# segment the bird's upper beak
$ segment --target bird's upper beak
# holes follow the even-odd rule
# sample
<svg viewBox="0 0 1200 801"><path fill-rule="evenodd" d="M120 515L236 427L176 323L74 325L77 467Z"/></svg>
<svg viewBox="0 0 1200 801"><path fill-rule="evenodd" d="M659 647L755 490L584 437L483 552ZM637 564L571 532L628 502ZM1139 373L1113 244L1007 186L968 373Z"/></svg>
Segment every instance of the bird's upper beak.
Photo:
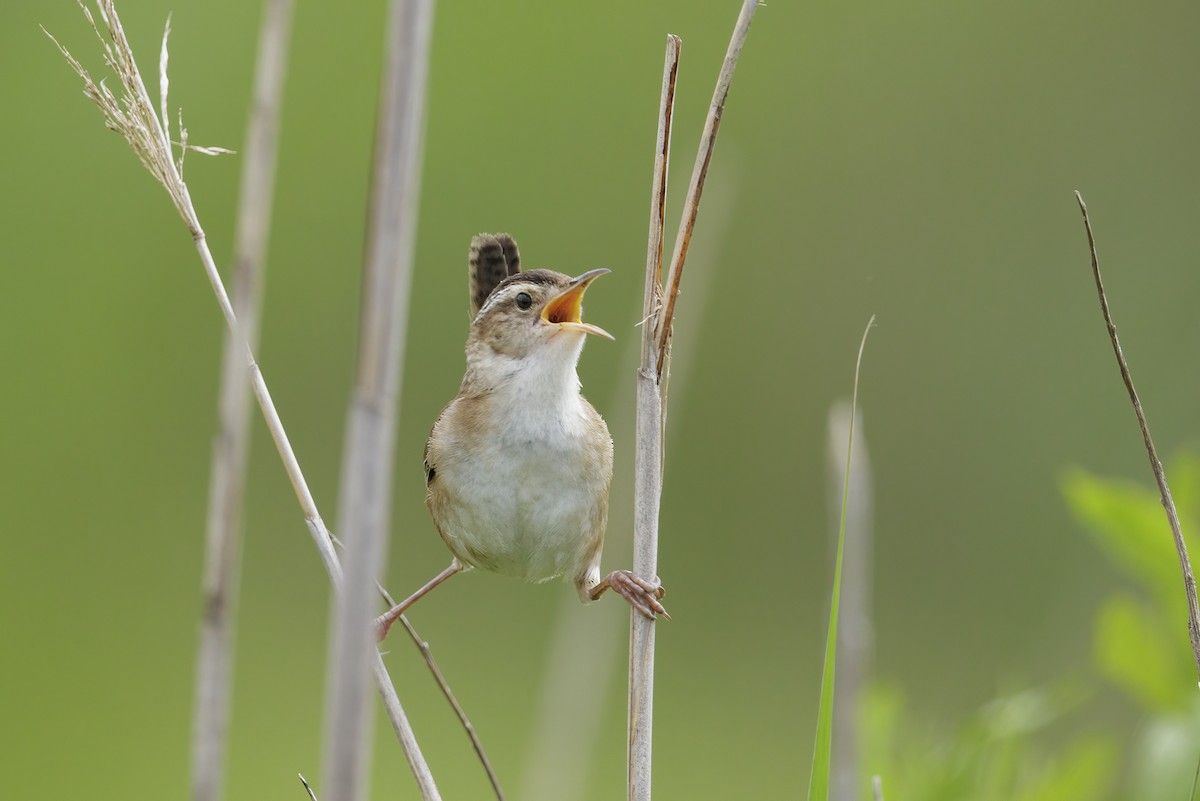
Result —
<svg viewBox="0 0 1200 801"><path fill-rule="evenodd" d="M556 324L567 330L593 334L614 340L612 335L597 326L581 321L581 306L583 296L589 284L596 278L612 271L606 268L599 268L587 272L574 279L567 289L547 302L542 312L542 319L547 322Z"/></svg>

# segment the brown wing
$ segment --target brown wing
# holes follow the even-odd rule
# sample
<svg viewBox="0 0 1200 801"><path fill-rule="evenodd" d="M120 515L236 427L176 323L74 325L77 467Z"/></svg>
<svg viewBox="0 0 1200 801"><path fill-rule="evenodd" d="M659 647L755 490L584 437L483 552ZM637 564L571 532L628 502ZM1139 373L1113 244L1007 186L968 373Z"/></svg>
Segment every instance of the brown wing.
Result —
<svg viewBox="0 0 1200 801"><path fill-rule="evenodd" d="M473 238L469 255L469 284L472 319L476 315L496 286L506 278L520 272L520 258L517 243L509 234L479 234Z"/></svg>
<svg viewBox="0 0 1200 801"><path fill-rule="evenodd" d="M434 456L431 452L434 445L434 437L438 426L449 409L451 405L447 405L439 413L432 427L423 452L423 463L427 492L432 491L432 485L437 474L437 467Z"/></svg>

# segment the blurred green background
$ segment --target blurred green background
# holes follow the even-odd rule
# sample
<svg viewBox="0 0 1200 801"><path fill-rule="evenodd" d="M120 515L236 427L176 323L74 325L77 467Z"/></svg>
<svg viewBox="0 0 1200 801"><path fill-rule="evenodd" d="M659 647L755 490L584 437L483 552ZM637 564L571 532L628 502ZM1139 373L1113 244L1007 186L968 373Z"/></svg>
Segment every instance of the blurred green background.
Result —
<svg viewBox="0 0 1200 801"><path fill-rule="evenodd" d="M849 393L855 349L868 316L879 315L865 359L862 400L876 483L875 675L902 689L912 721L949 732L999 692L1088 673L1094 612L1124 582L1069 516L1057 479L1069 464L1149 484L1144 453L1099 319L1074 189L1089 201L1117 321L1159 445L1168 454L1192 441L1198 407L1195 244L1200 6L1190 2L1070 3L769 3L758 10L725 114L677 323L660 565L674 622L659 628L654 780L661 798L796 798L808 777L831 565L825 432L828 405ZM5 792L22 797L171 798L186 795L203 530L222 323L187 235L165 196L91 106L39 23L101 75L97 45L73 2L9 0L0 40L4 100L1 331L4 343L0 477L4 507L0 762ZM616 435L618 495L631 487L632 348L638 336L650 173L664 34L683 36L669 227L672 233L708 100L737 10L736 2L489 3L442 3L436 11L417 261L402 402L389 588L402 595L443 567L448 556L425 514L419 457L432 418L458 388L467 323L464 260L472 233L513 231L528 266L615 270L589 293L588 318L618 335L588 344L579 374ZM344 411L355 351L358 284L385 3L297 3L260 362L326 520L334 522ZM548 719L561 740L585 736L567 705L539 713L559 628L586 633L575 655L599 677L575 693L599 702L592 761L577 769L589 799L619 798L624 784L624 606L611 600L583 608L569 586L530 587L475 573L443 588L412 613L485 741L510 796L521 798L549 760L536 738ZM275 454L259 425L249 489L228 798L302 798L295 772L319 781L329 587ZM195 144L241 146L260 6L231 0L124 0L119 8L143 67L153 74L164 17L173 11L172 90ZM408 641L395 637L387 661L446 798L485 798L486 786L463 735ZM215 255L224 266L231 250L239 159L190 157L186 176ZM1137 735L1142 713L1103 682L1076 727ZM395 744L380 725L374 797L416 797ZM629 567L628 515L615 509L605 567Z"/></svg>

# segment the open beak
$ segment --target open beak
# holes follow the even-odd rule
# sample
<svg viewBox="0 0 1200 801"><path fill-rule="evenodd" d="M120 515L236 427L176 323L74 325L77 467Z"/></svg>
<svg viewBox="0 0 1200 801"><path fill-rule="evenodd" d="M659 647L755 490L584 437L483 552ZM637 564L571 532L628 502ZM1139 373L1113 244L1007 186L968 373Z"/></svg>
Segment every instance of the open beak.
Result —
<svg viewBox="0 0 1200 801"><path fill-rule="evenodd" d="M541 316L544 321L556 324L567 330L600 336L613 340L613 336L597 326L581 321L581 306L583 296L589 284L596 278L612 271L606 268L599 268L587 272L574 279L566 290L553 298L545 305Z"/></svg>

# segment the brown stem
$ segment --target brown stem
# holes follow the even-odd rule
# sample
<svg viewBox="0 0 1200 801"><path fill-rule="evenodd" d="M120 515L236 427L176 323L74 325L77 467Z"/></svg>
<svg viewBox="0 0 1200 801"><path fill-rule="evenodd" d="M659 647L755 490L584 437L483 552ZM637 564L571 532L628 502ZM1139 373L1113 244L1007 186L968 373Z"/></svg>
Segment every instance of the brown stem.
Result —
<svg viewBox="0 0 1200 801"><path fill-rule="evenodd" d="M713 150L737 62L759 0L744 0L731 37L706 118L667 277L663 311L658 320L656 335L658 339L656 371L661 380L669 355L668 343L685 260L692 238L701 197L711 161Z"/></svg>
<svg viewBox="0 0 1200 801"><path fill-rule="evenodd" d="M1076 190L1075 195L1082 214L1090 250L1092 269L1102 312L1116 359L1139 425L1152 469L1171 530L1180 564L1188 606L1188 630L1198 676L1200 676L1200 604L1198 600L1195 580L1178 516L1168 485L1163 467L1158 457L1141 403L1133 383L1129 368L1120 346L1102 280L1094 237L1086 205L1080 193Z"/></svg>

